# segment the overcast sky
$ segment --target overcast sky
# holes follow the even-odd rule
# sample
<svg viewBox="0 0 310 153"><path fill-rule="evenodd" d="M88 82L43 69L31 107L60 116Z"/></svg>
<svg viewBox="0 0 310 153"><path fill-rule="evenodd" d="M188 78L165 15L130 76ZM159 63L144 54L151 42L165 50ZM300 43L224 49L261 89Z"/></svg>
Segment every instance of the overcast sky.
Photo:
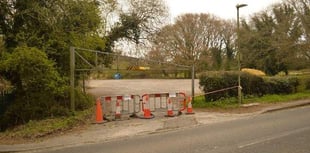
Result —
<svg viewBox="0 0 310 153"><path fill-rule="evenodd" d="M239 12L241 17L245 18L254 13L258 12L275 3L283 1L281 0L164 0L166 1L170 12L172 22L173 21L175 17L185 13L210 13L220 17L224 19L235 19L237 15L236 14L236 4L248 4L248 6L246 7L240 8Z"/></svg>

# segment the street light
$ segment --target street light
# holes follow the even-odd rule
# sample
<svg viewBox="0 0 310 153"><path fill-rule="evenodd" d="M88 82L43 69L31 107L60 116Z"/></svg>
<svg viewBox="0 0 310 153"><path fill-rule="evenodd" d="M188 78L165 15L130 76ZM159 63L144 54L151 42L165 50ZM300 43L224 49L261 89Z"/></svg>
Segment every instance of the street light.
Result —
<svg viewBox="0 0 310 153"><path fill-rule="evenodd" d="M238 56L238 72L239 70L238 75L238 100L239 104L241 104L242 98L242 93L241 80L240 75L241 71L240 56L240 48L239 33L239 8L245 7L249 5L246 4L238 4L236 5L237 11L237 40Z"/></svg>

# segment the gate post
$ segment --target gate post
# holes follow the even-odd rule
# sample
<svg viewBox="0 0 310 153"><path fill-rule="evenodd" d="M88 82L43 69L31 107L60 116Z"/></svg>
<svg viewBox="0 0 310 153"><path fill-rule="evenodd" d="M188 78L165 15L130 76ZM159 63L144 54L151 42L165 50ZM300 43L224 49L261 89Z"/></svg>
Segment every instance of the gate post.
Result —
<svg viewBox="0 0 310 153"><path fill-rule="evenodd" d="M70 99L71 111L74 112L75 110L75 90L74 92L75 84L75 71L74 73L75 69L75 49L74 47L70 47Z"/></svg>
<svg viewBox="0 0 310 153"><path fill-rule="evenodd" d="M192 100L194 103L195 89L195 85L194 87L195 81L194 83L195 79L195 67L193 63L192 68L192 84L191 82L192 87L191 91L192 93L191 92Z"/></svg>

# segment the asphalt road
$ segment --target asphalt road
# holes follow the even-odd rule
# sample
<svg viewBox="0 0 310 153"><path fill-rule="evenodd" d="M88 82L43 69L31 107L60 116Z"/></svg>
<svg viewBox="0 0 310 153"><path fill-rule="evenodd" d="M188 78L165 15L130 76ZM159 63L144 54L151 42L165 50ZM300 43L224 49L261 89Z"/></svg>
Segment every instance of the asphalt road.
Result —
<svg viewBox="0 0 310 153"><path fill-rule="evenodd" d="M149 135L131 137L124 139L113 140L108 142L104 142L96 144L89 144L56 150L50 151L45 151L44 153L100 153L309 153L310 149L310 106L303 107L269 113L236 120L218 123L207 125L203 125L192 128L188 128L175 131L169 131L156 133Z"/></svg>

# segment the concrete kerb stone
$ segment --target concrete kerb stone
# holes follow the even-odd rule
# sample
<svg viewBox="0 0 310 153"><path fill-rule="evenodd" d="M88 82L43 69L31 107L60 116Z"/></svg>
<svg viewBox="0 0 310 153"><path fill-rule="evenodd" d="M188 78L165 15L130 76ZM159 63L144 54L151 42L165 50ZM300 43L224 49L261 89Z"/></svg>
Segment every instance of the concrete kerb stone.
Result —
<svg viewBox="0 0 310 153"><path fill-rule="evenodd" d="M294 108L299 107L310 105L310 99L306 99L304 100L298 100L291 103L285 103L281 105L273 107L269 107L265 109L260 112L262 114L264 113L268 113L282 110Z"/></svg>

